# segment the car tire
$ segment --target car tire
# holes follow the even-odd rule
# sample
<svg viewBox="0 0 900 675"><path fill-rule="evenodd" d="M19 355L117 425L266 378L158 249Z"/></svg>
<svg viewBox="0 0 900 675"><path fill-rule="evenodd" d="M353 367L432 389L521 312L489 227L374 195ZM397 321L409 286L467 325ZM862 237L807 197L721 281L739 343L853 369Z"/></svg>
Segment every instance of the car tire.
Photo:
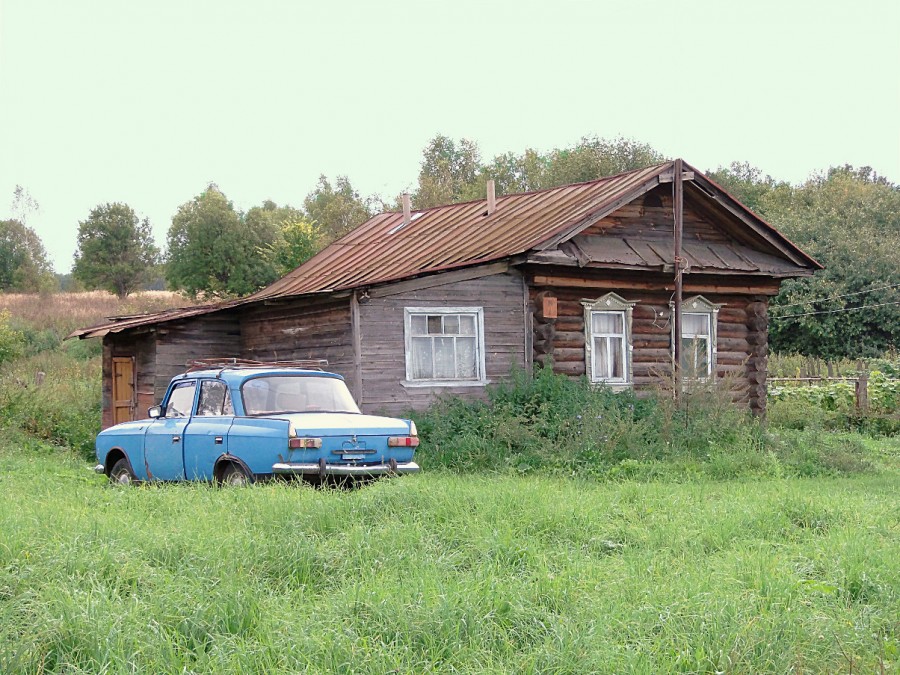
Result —
<svg viewBox="0 0 900 675"><path fill-rule="evenodd" d="M109 474L109 479L111 483L122 485L131 485L137 483L137 478L132 471L128 459L122 458L115 462Z"/></svg>
<svg viewBox="0 0 900 675"><path fill-rule="evenodd" d="M243 486L249 485L252 481L252 477L241 465L234 462L229 462L225 467L222 473L221 483L224 485Z"/></svg>

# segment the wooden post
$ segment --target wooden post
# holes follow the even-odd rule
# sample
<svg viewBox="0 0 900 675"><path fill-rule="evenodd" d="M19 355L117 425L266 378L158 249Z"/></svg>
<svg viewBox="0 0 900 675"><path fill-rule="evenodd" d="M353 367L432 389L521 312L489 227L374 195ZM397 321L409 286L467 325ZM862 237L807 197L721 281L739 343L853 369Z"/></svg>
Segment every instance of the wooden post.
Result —
<svg viewBox="0 0 900 675"><path fill-rule="evenodd" d="M861 414L866 414L868 411L868 397L867 393L868 377L867 371L860 374L856 384L855 399L857 412Z"/></svg>
<svg viewBox="0 0 900 675"><path fill-rule="evenodd" d="M354 290L350 299L351 328L353 347L354 369L354 381L353 393L358 406L362 407L363 389L362 358L361 351L360 316L358 291Z"/></svg>
<svg viewBox="0 0 900 675"><path fill-rule="evenodd" d="M681 388L682 314L682 274L683 270L682 261L683 207L683 161L679 158L674 161L674 248L675 281L673 329L674 333L673 355L674 359L674 382L676 399L680 398Z"/></svg>

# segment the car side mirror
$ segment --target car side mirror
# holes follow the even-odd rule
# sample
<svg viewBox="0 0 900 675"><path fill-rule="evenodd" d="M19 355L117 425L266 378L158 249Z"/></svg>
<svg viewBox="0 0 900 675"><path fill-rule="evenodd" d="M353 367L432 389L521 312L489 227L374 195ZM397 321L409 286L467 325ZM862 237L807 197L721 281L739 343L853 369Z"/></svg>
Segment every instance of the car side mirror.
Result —
<svg viewBox="0 0 900 675"><path fill-rule="evenodd" d="M153 406L148 409L148 416L152 419L156 419L162 417L164 414L164 408L161 406Z"/></svg>

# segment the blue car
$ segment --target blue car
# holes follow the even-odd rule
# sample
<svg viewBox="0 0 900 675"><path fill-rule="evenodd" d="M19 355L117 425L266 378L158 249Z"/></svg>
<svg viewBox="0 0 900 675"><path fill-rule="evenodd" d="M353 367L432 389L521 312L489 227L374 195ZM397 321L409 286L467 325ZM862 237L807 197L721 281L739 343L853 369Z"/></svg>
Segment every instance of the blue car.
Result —
<svg viewBox="0 0 900 675"><path fill-rule="evenodd" d="M420 471L413 458L419 439L413 421L361 414L341 375L306 367L237 363L212 367L207 363L172 379L161 405L149 408L149 419L120 423L101 432L96 439L97 472L106 474L113 482L204 480L241 485L276 475L309 476L319 480L329 476L372 477L387 474L402 474Z"/></svg>

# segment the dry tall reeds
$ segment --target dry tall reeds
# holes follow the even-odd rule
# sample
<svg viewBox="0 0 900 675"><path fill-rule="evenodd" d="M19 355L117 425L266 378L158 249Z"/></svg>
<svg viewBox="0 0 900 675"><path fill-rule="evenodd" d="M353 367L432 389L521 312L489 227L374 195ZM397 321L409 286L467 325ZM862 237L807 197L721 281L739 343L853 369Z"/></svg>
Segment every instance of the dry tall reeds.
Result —
<svg viewBox="0 0 900 675"><path fill-rule="evenodd" d="M0 310L8 309L15 324L39 330L51 329L64 336L76 329L102 322L107 317L138 314L191 305L182 295L166 291L149 291L135 294L123 300L105 291L90 291L91 292L43 294L0 294Z"/></svg>

